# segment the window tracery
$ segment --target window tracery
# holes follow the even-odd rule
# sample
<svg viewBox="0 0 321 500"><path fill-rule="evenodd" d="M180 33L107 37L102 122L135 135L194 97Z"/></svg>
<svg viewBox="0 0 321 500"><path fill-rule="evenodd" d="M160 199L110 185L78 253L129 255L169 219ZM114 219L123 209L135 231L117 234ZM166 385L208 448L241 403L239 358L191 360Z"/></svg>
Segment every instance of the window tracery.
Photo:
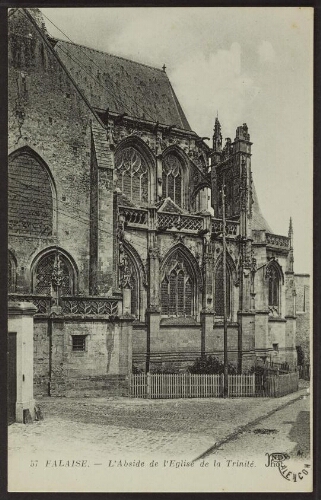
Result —
<svg viewBox="0 0 321 500"><path fill-rule="evenodd" d="M162 194L163 198L170 197L177 205L182 206L182 180L181 163L177 156L173 154L167 154L164 159L163 163L162 178Z"/></svg>
<svg viewBox="0 0 321 500"><path fill-rule="evenodd" d="M57 253L53 251L42 257L37 264L34 273L34 293L45 295L52 295L53 288L53 284L56 275L57 259ZM74 294L74 278L72 269L70 264L65 256L59 253L59 280L60 292L62 296L69 296Z"/></svg>
<svg viewBox="0 0 321 500"><path fill-rule="evenodd" d="M163 315L183 317L194 315L194 293L195 286L190 267L183 255L177 250L167 264L161 283L161 311Z"/></svg>
<svg viewBox="0 0 321 500"><path fill-rule="evenodd" d="M128 199L137 204L148 204L148 168L147 163L138 150L131 146L129 146L121 150L117 155L115 159L115 164L118 178L117 185Z"/></svg>
<svg viewBox="0 0 321 500"><path fill-rule="evenodd" d="M31 234L39 236L47 236L52 235L53 229L53 197L50 178L48 173L36 156L30 151L22 151L9 159L8 172L8 224L9 230L16 233Z"/></svg>
<svg viewBox="0 0 321 500"><path fill-rule="evenodd" d="M280 274L278 269L276 265L272 262L267 268L266 275L268 282L268 306L271 312L278 314L280 313Z"/></svg>

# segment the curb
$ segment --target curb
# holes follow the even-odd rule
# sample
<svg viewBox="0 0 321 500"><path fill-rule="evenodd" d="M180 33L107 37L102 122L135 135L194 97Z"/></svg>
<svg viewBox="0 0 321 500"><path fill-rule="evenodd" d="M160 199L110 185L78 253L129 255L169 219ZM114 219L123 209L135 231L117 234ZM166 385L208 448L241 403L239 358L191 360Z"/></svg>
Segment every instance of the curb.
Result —
<svg viewBox="0 0 321 500"><path fill-rule="evenodd" d="M195 462L204 458L211 454L214 451L219 448L224 444L237 438L239 434L247 430L253 426L258 424L263 420L269 417L278 411L296 402L306 395L307 388L303 388L295 393L297 396L284 403L280 402L281 404L272 410L267 413L256 418L243 425L236 430L229 434L224 438L217 442L209 448L196 458L191 461Z"/></svg>

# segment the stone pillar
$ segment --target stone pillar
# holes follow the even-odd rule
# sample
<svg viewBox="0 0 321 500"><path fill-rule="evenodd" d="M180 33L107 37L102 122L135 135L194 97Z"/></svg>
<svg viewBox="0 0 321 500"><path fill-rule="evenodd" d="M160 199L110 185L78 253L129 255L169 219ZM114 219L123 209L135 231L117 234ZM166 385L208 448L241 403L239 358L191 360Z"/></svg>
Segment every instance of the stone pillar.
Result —
<svg viewBox="0 0 321 500"><path fill-rule="evenodd" d="M208 334L213 333L214 316L213 299L213 251L211 239L211 215L209 214L204 216L203 223L203 247L204 251L203 256L203 285L202 306L202 310L200 315L201 327L201 356L206 355L206 338Z"/></svg>
<svg viewBox="0 0 321 500"><path fill-rule="evenodd" d="M98 295L105 295L111 291L112 287L117 288L116 282L116 274L114 268L114 242L116 238L114 225L116 224L113 203L114 205L113 182L113 170L110 168L98 168L98 202L97 225L97 268L96 291Z"/></svg>
<svg viewBox="0 0 321 500"><path fill-rule="evenodd" d="M158 154L156 158L156 184L157 188L156 193L156 201L160 200L162 197L162 155L160 154Z"/></svg>
<svg viewBox="0 0 321 500"><path fill-rule="evenodd" d="M160 321L160 303L159 290L160 286L159 265L159 260L160 254L157 242L156 227L156 208L149 209L149 222L148 245L148 305L146 313L147 329L146 365L146 372L149 372L150 366L150 358L152 341L152 337L159 337Z"/></svg>
<svg viewBox="0 0 321 500"><path fill-rule="evenodd" d="M251 365L255 365L255 360L253 355L253 359L243 355L243 351L254 350L255 344L255 313L251 311L238 311L239 336L238 337L238 372L240 373Z"/></svg>
<svg viewBox="0 0 321 500"><path fill-rule="evenodd" d="M20 423L24 423L24 412L28 411L33 421L35 417L35 403L33 395L33 317L37 310L36 306L28 302L9 302L8 307L8 312L9 316L8 323L8 332L16 332L16 363L17 381L16 390L17 394L16 403L16 421Z"/></svg>
<svg viewBox="0 0 321 500"><path fill-rule="evenodd" d="M119 333L119 375L124 375L129 376L132 371L132 324L135 318L131 315L126 313L120 316L119 320L120 324Z"/></svg>
<svg viewBox="0 0 321 500"><path fill-rule="evenodd" d="M201 357L205 356L206 352L206 339L207 335L212 334L213 334L214 316L214 311L211 309L206 309L201 311L200 317L201 323Z"/></svg>

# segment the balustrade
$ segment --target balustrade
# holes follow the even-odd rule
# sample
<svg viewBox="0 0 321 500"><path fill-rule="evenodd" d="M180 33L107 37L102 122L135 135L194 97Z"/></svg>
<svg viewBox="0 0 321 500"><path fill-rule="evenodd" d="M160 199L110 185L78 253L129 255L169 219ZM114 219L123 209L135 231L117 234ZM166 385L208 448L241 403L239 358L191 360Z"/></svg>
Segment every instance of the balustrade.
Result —
<svg viewBox="0 0 321 500"><path fill-rule="evenodd" d="M203 226L203 221L202 217L182 215L178 214L166 213L162 212L157 214L157 229L174 229L181 230L183 229L193 231L198 231L202 230Z"/></svg>
<svg viewBox="0 0 321 500"><path fill-rule="evenodd" d="M290 247L290 240L288 237L284 236L267 233L266 234L266 242L268 246L271 246L281 248L286 248L286 249Z"/></svg>
<svg viewBox="0 0 321 500"><path fill-rule="evenodd" d="M111 315L116 316L118 313L118 301L114 299L107 298L101 297L63 297L61 300L62 310L64 314L92 315Z"/></svg>
<svg viewBox="0 0 321 500"><path fill-rule="evenodd" d="M30 302L34 304L37 308L38 309L37 313L45 314L49 314L51 305L51 300L53 299L49 296L24 294L9 294L8 297L9 301L16 302Z"/></svg>
<svg viewBox="0 0 321 500"><path fill-rule="evenodd" d="M136 209L124 207L119 207L120 215L123 215L125 219L126 223L130 224L147 225L147 212L146 210Z"/></svg>
<svg viewBox="0 0 321 500"><path fill-rule="evenodd" d="M236 236L238 235L238 231L239 223L231 221L226 221L226 232L227 236ZM223 229L223 223L221 219L216 219L212 218L212 232L218 234L218 233L222 233Z"/></svg>

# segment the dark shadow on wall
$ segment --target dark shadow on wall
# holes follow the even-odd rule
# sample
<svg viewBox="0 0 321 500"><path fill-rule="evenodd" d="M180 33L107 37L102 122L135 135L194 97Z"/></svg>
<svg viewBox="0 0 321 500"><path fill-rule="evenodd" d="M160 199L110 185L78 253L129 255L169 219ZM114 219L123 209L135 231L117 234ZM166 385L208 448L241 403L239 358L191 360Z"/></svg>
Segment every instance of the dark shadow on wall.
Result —
<svg viewBox="0 0 321 500"><path fill-rule="evenodd" d="M301 411L298 415L296 420L293 424L288 436L292 442L296 443L296 444L291 453L291 458L310 458L310 411Z"/></svg>

